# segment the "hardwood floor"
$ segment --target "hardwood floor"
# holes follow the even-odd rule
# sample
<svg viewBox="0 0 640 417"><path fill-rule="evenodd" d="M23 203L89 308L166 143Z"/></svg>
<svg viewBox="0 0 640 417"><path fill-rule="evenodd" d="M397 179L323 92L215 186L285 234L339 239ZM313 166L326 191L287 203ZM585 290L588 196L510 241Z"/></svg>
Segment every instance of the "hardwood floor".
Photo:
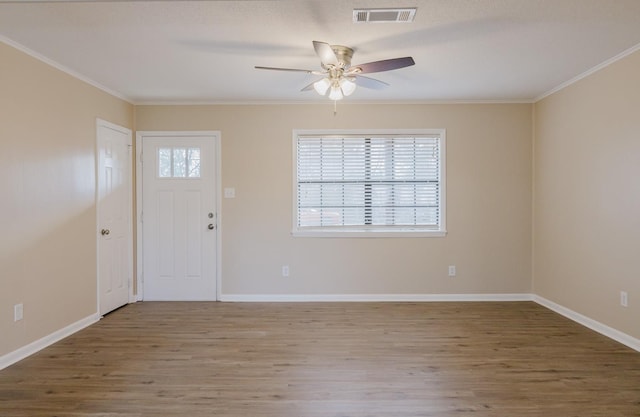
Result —
<svg viewBox="0 0 640 417"><path fill-rule="evenodd" d="M156 416L292 417L525 416L640 416L640 354L533 303L175 303L148 302L134 304L114 312L96 324L0 372L0 416L121 417Z"/></svg>

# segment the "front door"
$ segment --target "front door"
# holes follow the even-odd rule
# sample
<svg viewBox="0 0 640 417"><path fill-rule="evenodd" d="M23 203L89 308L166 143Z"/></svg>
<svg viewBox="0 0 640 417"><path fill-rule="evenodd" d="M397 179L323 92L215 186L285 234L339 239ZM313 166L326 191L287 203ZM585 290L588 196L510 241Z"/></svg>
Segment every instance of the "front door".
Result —
<svg viewBox="0 0 640 417"><path fill-rule="evenodd" d="M142 218L143 300L164 300L179 301L216 299L216 236L217 218L216 207L216 136L143 132L141 136L142 146Z"/></svg>
<svg viewBox="0 0 640 417"><path fill-rule="evenodd" d="M103 315L129 302L132 271L132 244L131 221L132 214L131 195L131 131L125 128L98 119L97 126L97 203L98 223L97 227L98 251L98 293L99 313Z"/></svg>

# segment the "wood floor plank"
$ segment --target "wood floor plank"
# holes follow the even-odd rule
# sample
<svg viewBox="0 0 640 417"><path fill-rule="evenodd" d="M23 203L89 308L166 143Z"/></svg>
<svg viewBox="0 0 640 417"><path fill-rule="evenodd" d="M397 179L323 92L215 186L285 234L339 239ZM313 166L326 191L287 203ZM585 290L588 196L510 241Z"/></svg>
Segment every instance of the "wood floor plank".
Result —
<svg viewBox="0 0 640 417"><path fill-rule="evenodd" d="M566 416L640 417L640 354L531 302L491 303L190 303L146 302L130 305L111 314L99 322L0 372L0 416L15 417L67 416L71 417L210 416L237 417L269 417Z"/></svg>

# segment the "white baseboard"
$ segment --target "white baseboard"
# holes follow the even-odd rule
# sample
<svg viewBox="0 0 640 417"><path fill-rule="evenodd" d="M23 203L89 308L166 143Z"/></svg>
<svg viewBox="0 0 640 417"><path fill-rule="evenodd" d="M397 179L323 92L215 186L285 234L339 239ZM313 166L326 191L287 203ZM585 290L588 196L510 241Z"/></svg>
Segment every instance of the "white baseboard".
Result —
<svg viewBox="0 0 640 417"><path fill-rule="evenodd" d="M533 301L578 323L586 327L625 345L639 352L640 352L640 340L620 331L599 322L540 296L534 294Z"/></svg>
<svg viewBox="0 0 640 417"><path fill-rule="evenodd" d="M506 301L532 301L534 297L530 294L521 294L517 293L515 294L286 294L220 294L220 301L225 302L442 302L465 301L469 302Z"/></svg>
<svg viewBox="0 0 640 417"><path fill-rule="evenodd" d="M83 329L99 321L100 316L96 313L69 325L46 336L14 351L0 357L0 370L1 370L59 341L78 331Z"/></svg>

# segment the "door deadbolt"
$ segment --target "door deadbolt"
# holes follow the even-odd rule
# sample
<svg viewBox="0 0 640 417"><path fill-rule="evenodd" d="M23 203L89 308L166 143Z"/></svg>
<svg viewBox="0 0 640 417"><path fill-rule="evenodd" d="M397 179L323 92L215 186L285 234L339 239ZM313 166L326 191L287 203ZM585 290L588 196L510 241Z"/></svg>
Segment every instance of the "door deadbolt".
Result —
<svg viewBox="0 0 640 417"><path fill-rule="evenodd" d="M216 227L212 224L208 224L208 229L210 230L212 230Z"/></svg>
<svg viewBox="0 0 640 417"><path fill-rule="evenodd" d="M108 235L110 234L110 230L108 229L102 229L101 231L101 235L106 236L104 235Z"/></svg>

